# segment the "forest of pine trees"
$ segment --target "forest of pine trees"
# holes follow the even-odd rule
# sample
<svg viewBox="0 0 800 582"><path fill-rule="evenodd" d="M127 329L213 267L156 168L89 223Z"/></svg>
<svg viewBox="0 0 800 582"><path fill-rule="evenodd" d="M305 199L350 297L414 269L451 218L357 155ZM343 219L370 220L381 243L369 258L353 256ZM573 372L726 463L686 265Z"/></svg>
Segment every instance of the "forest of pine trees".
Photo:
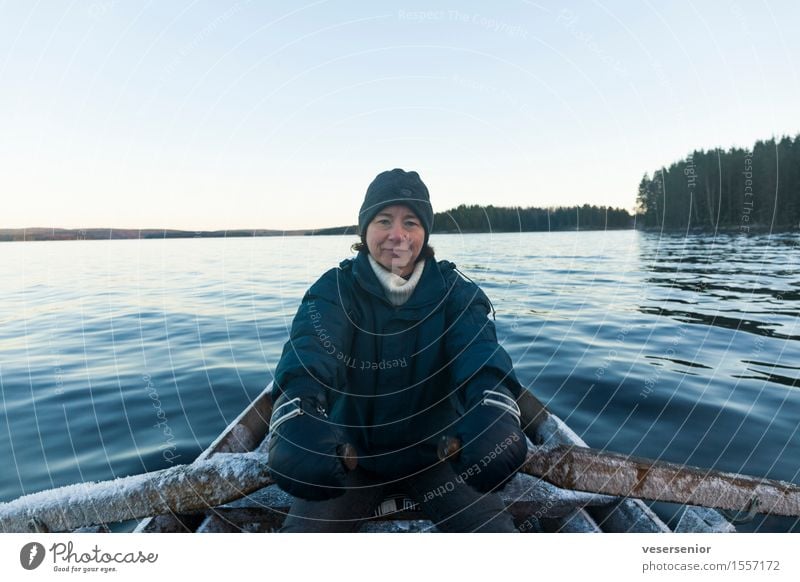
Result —
<svg viewBox="0 0 800 582"><path fill-rule="evenodd" d="M633 228L633 218L630 213L623 209L585 205L579 207L539 208L518 208L472 205L461 205L447 212L435 213L433 233L468 232L517 232L563 230L587 230Z"/></svg>
<svg viewBox="0 0 800 582"><path fill-rule="evenodd" d="M638 215L637 226L673 229L696 228L710 230L737 228L746 233L753 229L782 229L799 226L800 220L800 134L793 139L784 136L781 140L758 141L751 150L735 148L728 150L693 151L687 158L655 172L652 178L645 174L640 184L637 197Z"/></svg>
<svg viewBox="0 0 800 582"><path fill-rule="evenodd" d="M443 212L436 212L434 218L433 233L515 232L577 230L629 229L634 227L634 218L627 210L615 208L591 206L586 203L582 206L547 208L537 208L503 207L462 204L456 208ZM313 230L307 234L313 235L336 234L351 234L359 232L356 225Z"/></svg>

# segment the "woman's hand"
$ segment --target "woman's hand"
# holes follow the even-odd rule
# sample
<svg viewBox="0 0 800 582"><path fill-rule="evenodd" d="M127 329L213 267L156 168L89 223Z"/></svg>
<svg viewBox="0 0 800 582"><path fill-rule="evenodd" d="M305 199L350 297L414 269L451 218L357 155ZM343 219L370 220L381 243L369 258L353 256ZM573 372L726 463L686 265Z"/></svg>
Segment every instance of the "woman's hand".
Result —
<svg viewBox="0 0 800 582"><path fill-rule="evenodd" d="M485 493L502 489L514 476L524 463L527 455L527 441L521 429L519 408L513 398L502 392L494 390L484 390L482 400L465 414L457 425L456 435L460 442L460 451L454 462L454 469L463 475L467 483L480 492Z"/></svg>
<svg viewBox="0 0 800 582"><path fill-rule="evenodd" d="M276 401L270 424L272 433L269 445L269 463L271 475L280 488L291 495L308 500L317 501L338 497L345 492L346 469L343 458L348 447L343 441L338 430L328 419L323 404L314 398L308 397L289 399L282 396Z"/></svg>

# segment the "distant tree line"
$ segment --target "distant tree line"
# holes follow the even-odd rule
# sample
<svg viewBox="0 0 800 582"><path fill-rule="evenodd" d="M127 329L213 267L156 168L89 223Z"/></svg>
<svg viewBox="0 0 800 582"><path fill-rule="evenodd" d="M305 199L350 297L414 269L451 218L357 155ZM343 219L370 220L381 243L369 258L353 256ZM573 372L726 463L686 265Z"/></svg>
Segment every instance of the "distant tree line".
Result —
<svg viewBox="0 0 800 582"><path fill-rule="evenodd" d="M492 205L462 205L447 211L434 213L433 233L519 232L538 231L625 229L634 228L634 218L627 210L615 208L592 206L585 204L581 206L546 208L497 207ZM306 233L311 235L358 234L358 229L356 225L319 229Z"/></svg>
<svg viewBox="0 0 800 582"><path fill-rule="evenodd" d="M677 229L695 228L712 230L736 228L741 230L796 227L800 221L800 134L793 139L785 137L779 140L757 141L751 150L735 148L725 151L720 149L694 151L686 158L654 172L652 178L646 173L640 183L637 196L638 222L646 227Z"/></svg>
<svg viewBox="0 0 800 582"><path fill-rule="evenodd" d="M580 206L549 208L540 208L500 207L462 204L456 208L445 212L435 213L433 233L469 232L517 232L540 231L620 229L633 227L633 216L624 209L601 207L585 204Z"/></svg>
<svg viewBox="0 0 800 582"><path fill-rule="evenodd" d="M125 229L97 228L75 229L51 228L21 228L19 229L0 229L0 242L9 241L47 241L70 240L106 240L129 239L161 239L184 238L220 238L249 237L297 235L307 234L308 230L289 231L256 229L252 230L191 231L187 231L171 229Z"/></svg>

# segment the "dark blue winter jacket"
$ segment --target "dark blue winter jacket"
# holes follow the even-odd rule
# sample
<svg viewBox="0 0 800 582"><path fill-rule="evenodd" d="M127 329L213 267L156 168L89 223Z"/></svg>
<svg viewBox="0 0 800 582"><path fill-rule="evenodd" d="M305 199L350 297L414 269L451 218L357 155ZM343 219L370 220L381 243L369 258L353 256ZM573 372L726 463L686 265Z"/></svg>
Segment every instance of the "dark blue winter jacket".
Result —
<svg viewBox="0 0 800 582"><path fill-rule="evenodd" d="M436 444L442 435L455 434L454 425L465 409L480 401L484 389L501 390L516 398L523 389L515 377L509 356L498 343L493 322L488 317L492 305L480 287L459 275L453 263L428 258L421 277L408 302L396 308L388 301L364 251L325 273L306 293L293 322L291 333L275 373L275 388L290 398L312 395L326 402L330 420L341 428L344 441L355 445L359 455L359 465L387 478L401 478L435 463Z"/></svg>

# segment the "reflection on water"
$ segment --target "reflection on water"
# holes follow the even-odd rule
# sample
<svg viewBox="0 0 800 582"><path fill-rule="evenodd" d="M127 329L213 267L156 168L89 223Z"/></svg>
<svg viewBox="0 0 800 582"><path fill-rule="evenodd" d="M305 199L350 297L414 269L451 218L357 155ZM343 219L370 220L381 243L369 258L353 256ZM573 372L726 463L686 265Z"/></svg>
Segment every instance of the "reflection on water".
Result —
<svg viewBox="0 0 800 582"><path fill-rule="evenodd" d="M798 236L789 234L752 236L720 235L713 237L707 235L673 236L646 234L642 236L641 261L650 274L645 281L649 284L670 290L667 297L660 293L656 302L646 301L639 306L642 312L666 316L688 323L716 326L775 338L797 340L800 336L795 333L800 304L800 274ZM676 302L681 308L669 308Z"/></svg>
<svg viewBox="0 0 800 582"><path fill-rule="evenodd" d="M645 301L639 306L640 312L668 317L684 323L712 326L783 340L800 340L797 330L800 301L800 244L797 235L754 236L750 237L725 235L714 237L706 235L678 236L660 236L647 234L642 236L641 259L651 274L645 282L670 290L669 296L660 295L657 302ZM799 367L778 363L786 359L781 350L774 352L775 362L755 361L742 358L741 363L759 367L746 367L747 374L733 374L731 378L761 380L791 387L800 387L800 373L789 376L775 372L775 368L800 371ZM682 362L672 359L684 365L709 367L695 362ZM758 354L763 357L768 354L761 350ZM673 304L678 304L678 308L669 308Z"/></svg>
<svg viewBox="0 0 800 582"><path fill-rule="evenodd" d="M653 458L800 482L800 341L799 236L681 236L619 231L432 236L438 258L451 260L485 289L497 310L497 335L511 356L521 381L593 446ZM181 462L195 457L270 380L302 293L318 276L348 255L352 237L292 237L288 238L0 243L0 384L3 408L0 429L0 500L74 481L110 478L169 466L167 452ZM744 527L764 532L799 529L793 520L768 518ZM657 506L667 518L673 509Z"/></svg>
<svg viewBox="0 0 800 582"><path fill-rule="evenodd" d="M708 314L696 311L680 310L672 310L654 306L642 305L639 309L644 313L659 315L673 318L681 322L717 326L739 331L743 331L775 338L797 340L800 336L796 335L787 335L774 329L772 323L761 322L716 314Z"/></svg>

